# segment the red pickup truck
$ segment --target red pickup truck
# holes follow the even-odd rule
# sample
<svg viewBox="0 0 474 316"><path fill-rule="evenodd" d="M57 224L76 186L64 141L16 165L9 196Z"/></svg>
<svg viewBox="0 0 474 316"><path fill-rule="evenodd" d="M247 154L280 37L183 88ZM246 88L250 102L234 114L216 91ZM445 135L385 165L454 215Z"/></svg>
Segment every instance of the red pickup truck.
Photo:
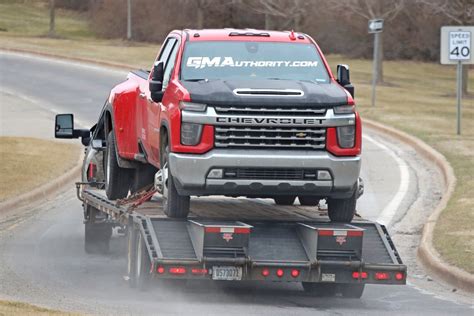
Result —
<svg viewBox="0 0 474 316"><path fill-rule="evenodd" d="M217 195L273 198L277 204L292 205L297 197L301 205L318 205L321 199L327 199L329 217L333 221L350 222L354 216L359 184L361 141L361 122L353 100L354 88L350 83L348 66L338 65L337 80L333 75L319 47L311 37L302 33L252 30L222 29L218 30L177 30L170 33L163 44L150 71L139 70L129 73L126 80L112 89L98 123L91 131L89 157L103 153L101 158L86 158L85 177L104 178L108 199L118 199L154 183L162 194L165 213L171 217L186 217L189 211L190 196ZM62 127L56 124L57 137L66 137L67 132L61 136Z"/></svg>

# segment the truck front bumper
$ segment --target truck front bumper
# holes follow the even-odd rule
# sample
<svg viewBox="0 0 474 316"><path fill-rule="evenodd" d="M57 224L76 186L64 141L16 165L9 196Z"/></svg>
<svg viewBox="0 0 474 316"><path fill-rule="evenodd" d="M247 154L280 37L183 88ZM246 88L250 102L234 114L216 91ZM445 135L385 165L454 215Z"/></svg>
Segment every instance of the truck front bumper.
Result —
<svg viewBox="0 0 474 316"><path fill-rule="evenodd" d="M234 150L220 149L215 149L203 155L171 153L169 157L170 171L174 178L179 194L184 195L224 195L237 196L268 197L286 195L301 195L340 198L346 198L351 196L356 188L361 166L360 157L336 157L325 151L294 151L254 150L241 153ZM322 171L329 171L330 179L300 179L236 178L217 178L213 176L209 177L209 172L214 169L226 170L228 168L250 168L259 170L272 169L284 169Z"/></svg>

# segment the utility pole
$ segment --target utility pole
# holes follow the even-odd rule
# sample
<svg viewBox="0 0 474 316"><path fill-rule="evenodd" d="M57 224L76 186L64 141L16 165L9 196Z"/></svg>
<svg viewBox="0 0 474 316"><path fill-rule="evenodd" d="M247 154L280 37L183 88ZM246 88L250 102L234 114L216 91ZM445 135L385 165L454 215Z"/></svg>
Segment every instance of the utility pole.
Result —
<svg viewBox="0 0 474 316"><path fill-rule="evenodd" d="M131 4L131 0L127 0L127 40L131 40L132 38L132 23L131 18L132 20L131 9L132 11Z"/></svg>
<svg viewBox="0 0 474 316"><path fill-rule="evenodd" d="M55 35L55 0L50 0L50 16L49 31L48 36L50 37L54 37Z"/></svg>

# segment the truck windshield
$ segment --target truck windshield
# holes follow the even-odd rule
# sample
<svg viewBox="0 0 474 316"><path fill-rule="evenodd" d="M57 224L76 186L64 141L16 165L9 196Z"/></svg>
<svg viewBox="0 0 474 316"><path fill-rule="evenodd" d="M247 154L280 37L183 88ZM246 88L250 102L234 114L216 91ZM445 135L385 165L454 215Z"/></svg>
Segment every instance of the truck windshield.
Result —
<svg viewBox="0 0 474 316"><path fill-rule="evenodd" d="M314 45L310 44L296 43L262 42L230 41L204 41L202 42L190 42L186 45L181 66L181 80L190 81L225 79L240 79L244 80L261 79L288 80L303 80L324 83L329 82L329 76L319 54Z"/></svg>

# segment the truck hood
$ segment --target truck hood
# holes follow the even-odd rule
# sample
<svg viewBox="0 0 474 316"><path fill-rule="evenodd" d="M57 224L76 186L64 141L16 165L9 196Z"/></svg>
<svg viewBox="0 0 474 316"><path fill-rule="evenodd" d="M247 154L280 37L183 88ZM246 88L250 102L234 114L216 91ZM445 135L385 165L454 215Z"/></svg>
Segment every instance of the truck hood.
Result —
<svg viewBox="0 0 474 316"><path fill-rule="evenodd" d="M306 81L282 80L276 80L266 79L264 80L216 80L192 82L193 81L181 81L182 85L188 90L192 102L219 105L223 105L262 106L266 105L281 106L306 106L310 105L318 107L330 107L347 104L347 95L343 88L336 83L318 83ZM302 92L302 95L285 95L287 91L298 94L298 90ZM237 88L242 94L237 94L234 92ZM265 93L265 95L257 94L259 93Z"/></svg>

